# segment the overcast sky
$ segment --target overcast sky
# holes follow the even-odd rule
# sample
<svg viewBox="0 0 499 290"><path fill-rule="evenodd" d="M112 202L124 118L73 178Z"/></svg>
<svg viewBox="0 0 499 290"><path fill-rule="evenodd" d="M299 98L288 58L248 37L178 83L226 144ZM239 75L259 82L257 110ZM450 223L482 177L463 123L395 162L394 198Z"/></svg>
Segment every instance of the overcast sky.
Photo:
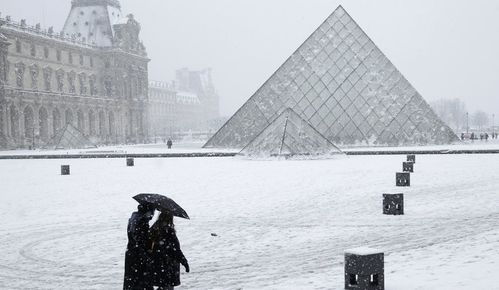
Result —
<svg viewBox="0 0 499 290"><path fill-rule="evenodd" d="M142 37L151 59L149 77L153 80L172 80L176 69L184 66L194 69L213 67L215 85L221 96L221 111L223 115L232 115L329 15L340 3L422 95L428 101L443 98L460 98L465 101L470 112L479 109L499 115L499 0L417 0L411 1L389 0L352 0L344 1L322 0L121 0L123 14L133 13L142 25ZM41 22L44 27L53 26L60 31L70 8L70 0L0 0L0 10L2 16L11 15L13 19L27 18L30 24Z"/></svg>

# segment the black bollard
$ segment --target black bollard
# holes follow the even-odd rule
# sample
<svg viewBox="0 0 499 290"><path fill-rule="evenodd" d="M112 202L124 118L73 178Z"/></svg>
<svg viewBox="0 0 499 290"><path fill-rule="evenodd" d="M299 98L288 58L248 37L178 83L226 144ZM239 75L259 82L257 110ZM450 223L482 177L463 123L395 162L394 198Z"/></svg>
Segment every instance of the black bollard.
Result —
<svg viewBox="0 0 499 290"><path fill-rule="evenodd" d="M355 248L357 249L345 250L345 289L350 290L368 289L379 290L384 290L384 253L375 249L365 248Z"/></svg>
<svg viewBox="0 0 499 290"><path fill-rule="evenodd" d="M70 175L70 166L68 165L61 165L61 175Z"/></svg>
<svg viewBox="0 0 499 290"><path fill-rule="evenodd" d="M416 159L415 155L407 155L407 162L411 162L416 163Z"/></svg>
<svg viewBox="0 0 499 290"><path fill-rule="evenodd" d="M408 172L401 172L403 173L397 172L396 175L396 186L410 186L410 173Z"/></svg>
<svg viewBox="0 0 499 290"><path fill-rule="evenodd" d="M414 163L412 162L403 162L403 166L401 167L403 167L402 171L404 172L408 172L413 173L414 171Z"/></svg>
<svg viewBox="0 0 499 290"><path fill-rule="evenodd" d="M403 215L404 213L404 198L402 193L398 194L383 194L383 214L390 215Z"/></svg>
<svg viewBox="0 0 499 290"><path fill-rule="evenodd" d="M126 161L127 166L132 167L130 166L134 166L134 158L127 158Z"/></svg>

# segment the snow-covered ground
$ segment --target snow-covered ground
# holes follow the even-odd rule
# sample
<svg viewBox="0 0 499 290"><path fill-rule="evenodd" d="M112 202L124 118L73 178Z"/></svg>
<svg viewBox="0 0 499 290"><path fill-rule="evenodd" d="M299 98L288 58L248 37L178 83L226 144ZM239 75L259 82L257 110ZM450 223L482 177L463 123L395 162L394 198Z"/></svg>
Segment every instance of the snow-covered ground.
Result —
<svg viewBox="0 0 499 290"><path fill-rule="evenodd" d="M208 148L202 148L205 142L182 142L184 143L174 144L173 148L168 149L166 144L162 143L152 144L124 145L120 145L102 146L97 148L79 149L60 149L56 150L50 149L22 150L0 150L0 155L51 155L74 154L99 154L103 153L108 154L123 154L146 153L199 153L222 152L237 152L240 150Z"/></svg>
<svg viewBox="0 0 499 290"><path fill-rule="evenodd" d="M0 156L19 155L53 155L76 154L139 154L143 153L150 154L181 153L209 153L214 152L237 153L242 149L201 148L205 143L203 140L198 142L185 142L175 143L172 149L168 149L165 143L149 144L127 145L122 145L102 146L97 148L81 149L65 149L55 150L47 149L25 150L0 150ZM420 151L437 150L445 152L451 150L499 150L499 140L491 139L487 141L466 141L448 145L409 146L387 147L383 146L373 147L368 147L364 146L358 147L340 147L344 152L367 151Z"/></svg>
<svg viewBox="0 0 499 290"><path fill-rule="evenodd" d="M343 289L343 250L362 246L380 248L385 251L385 277L387 289L499 289L499 155L418 155L410 188L395 188L395 172L400 170L406 156L389 156L352 156L331 160L295 161L254 161L237 158L197 158L135 159L136 167L126 167L124 159L44 160L0 160L1 191L0 216L0 289L120 289L122 283L127 219L137 205L130 197L141 192L158 192L172 197L187 210L192 220L175 219L183 251L191 264L191 273L185 274L182 269L182 289ZM385 216L381 214L382 193L405 193L405 216ZM71 176L60 176L60 164L71 164Z"/></svg>

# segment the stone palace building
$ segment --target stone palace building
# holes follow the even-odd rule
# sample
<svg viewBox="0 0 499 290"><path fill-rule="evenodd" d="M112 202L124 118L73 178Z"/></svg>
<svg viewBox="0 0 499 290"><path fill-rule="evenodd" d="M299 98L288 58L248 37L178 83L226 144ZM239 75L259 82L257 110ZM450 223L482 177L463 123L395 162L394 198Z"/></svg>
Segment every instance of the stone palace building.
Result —
<svg viewBox="0 0 499 290"><path fill-rule="evenodd" d="M133 143L145 141L148 135L148 59L145 48L139 38L140 25L131 14L126 16L122 14L120 4L117 0L73 0L70 13L61 32L56 32L52 27L45 29L38 24L31 26L24 20L17 22L12 20L10 16L0 17L0 148L20 148L49 146L55 133L69 122L96 144L123 143Z"/></svg>

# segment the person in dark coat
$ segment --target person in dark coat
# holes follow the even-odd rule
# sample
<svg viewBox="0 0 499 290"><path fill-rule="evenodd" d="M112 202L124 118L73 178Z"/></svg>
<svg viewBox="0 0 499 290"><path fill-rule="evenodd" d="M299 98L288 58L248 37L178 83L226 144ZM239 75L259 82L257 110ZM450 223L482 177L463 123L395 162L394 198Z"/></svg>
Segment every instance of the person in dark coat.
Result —
<svg viewBox="0 0 499 290"><path fill-rule="evenodd" d="M154 214L154 209L151 205L139 204L138 207L138 211L134 212L129 219L127 231L128 239L128 243L125 258L124 290L152 290L151 282L151 278L148 272L148 267L150 263L150 259L148 251L149 231L149 222Z"/></svg>
<svg viewBox="0 0 499 290"><path fill-rule="evenodd" d="M172 149L171 148L173 144L172 140L170 139L168 139L167 144L168 149Z"/></svg>
<svg viewBox="0 0 499 290"><path fill-rule="evenodd" d="M158 219L150 229L150 244L152 263L152 267L151 271L152 275L152 286L159 286L158 290L169 290L174 289L174 286L180 285L180 263L184 266L187 274L190 270L188 262L181 250L179 240L178 240L173 222L173 216L168 213L161 213Z"/></svg>

